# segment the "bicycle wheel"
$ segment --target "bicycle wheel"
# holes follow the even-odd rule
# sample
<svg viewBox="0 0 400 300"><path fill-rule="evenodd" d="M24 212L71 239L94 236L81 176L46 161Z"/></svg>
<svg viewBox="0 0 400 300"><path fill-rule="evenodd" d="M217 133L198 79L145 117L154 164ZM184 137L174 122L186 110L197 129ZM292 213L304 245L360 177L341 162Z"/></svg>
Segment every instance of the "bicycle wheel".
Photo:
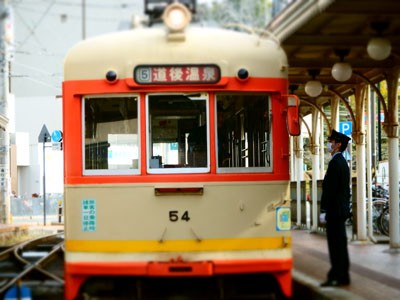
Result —
<svg viewBox="0 0 400 300"><path fill-rule="evenodd" d="M386 206L387 208L387 200L383 198L373 198L372 207L372 219L373 229L374 233L382 233L382 231L380 229L380 217L382 214L385 208Z"/></svg>
<svg viewBox="0 0 400 300"><path fill-rule="evenodd" d="M383 211L381 215L379 216L379 220L378 225L379 223L379 229L384 235L389 236L389 224L390 220L389 207L386 207Z"/></svg>

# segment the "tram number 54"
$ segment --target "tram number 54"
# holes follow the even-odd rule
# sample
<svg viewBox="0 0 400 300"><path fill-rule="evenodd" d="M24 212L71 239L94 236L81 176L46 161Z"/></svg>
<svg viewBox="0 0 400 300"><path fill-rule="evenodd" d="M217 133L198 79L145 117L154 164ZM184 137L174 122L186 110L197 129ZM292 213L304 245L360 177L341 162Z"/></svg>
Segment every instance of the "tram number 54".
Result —
<svg viewBox="0 0 400 300"><path fill-rule="evenodd" d="M190 220L189 213L190 212L186 211L181 215L180 215L179 211L175 210L171 211L169 211L169 220L172 222L176 222L180 220L188 222Z"/></svg>

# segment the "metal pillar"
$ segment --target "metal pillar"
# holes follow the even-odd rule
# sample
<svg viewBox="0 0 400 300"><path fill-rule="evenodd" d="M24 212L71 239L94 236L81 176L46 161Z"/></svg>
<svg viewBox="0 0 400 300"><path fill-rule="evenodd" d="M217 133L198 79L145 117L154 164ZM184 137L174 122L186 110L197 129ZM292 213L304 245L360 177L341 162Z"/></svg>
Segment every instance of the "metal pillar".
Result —
<svg viewBox="0 0 400 300"><path fill-rule="evenodd" d="M325 172L325 167L324 169L325 163L325 149L324 145L325 145L324 125L323 119L321 114L320 121L320 125L319 144L320 144L319 151L319 178L324 178Z"/></svg>
<svg viewBox="0 0 400 300"><path fill-rule="evenodd" d="M339 119L339 98L336 96L331 99L331 124L332 128L336 130L338 129Z"/></svg>
<svg viewBox="0 0 400 300"><path fill-rule="evenodd" d="M294 154L294 138L296 137L290 136L289 139L290 154L290 179L291 181L295 181L296 180L295 167L294 168L296 156Z"/></svg>
<svg viewBox="0 0 400 300"><path fill-rule="evenodd" d="M317 197L317 187L318 177L319 171L318 173L319 163L319 156L318 151L319 147L318 145L314 145L313 147L312 162L313 167L312 172L312 231L316 231L318 226L317 207L318 200Z"/></svg>
<svg viewBox="0 0 400 300"><path fill-rule="evenodd" d="M375 130L377 122L376 117L377 111L375 106L376 96L374 92L373 94L373 90L371 86L370 89L370 98L369 96L370 102L370 132L369 130L370 136L370 141L368 138L368 142L370 142L371 150L372 167L374 171L373 175L372 173L373 180L376 180L377 168L378 164L377 164L376 143L376 130ZM378 114L380 117L380 110L378 110ZM379 104L379 100L378 98L378 102Z"/></svg>
<svg viewBox="0 0 400 300"><path fill-rule="evenodd" d="M356 161L357 183L357 241L367 241L366 222L366 176L365 169L366 171L365 150L365 131L364 120L365 102L367 94L368 86L361 84L356 86L355 96L356 98L356 120L355 129L352 134L353 141L356 143Z"/></svg>
<svg viewBox="0 0 400 300"><path fill-rule="evenodd" d="M367 211L368 219L367 217L368 231L368 236L370 240L376 243L376 239L374 238L373 227L373 221L372 198L372 172L371 167L373 166L372 161L372 146L371 132L375 128L371 126L371 113L370 115L371 105L371 96L370 89L368 89L368 95L366 99L366 122L367 126L366 143L366 148L367 166L366 171L367 179L367 183L368 191L367 189L368 203L368 207ZM374 115L372 115L372 118L374 118Z"/></svg>
<svg viewBox="0 0 400 300"><path fill-rule="evenodd" d="M0 117L1 121L0 128L0 223L10 223L10 204L9 185L10 179L9 156L9 149L10 145L8 127L8 106L9 84L8 46L5 38L7 33L6 26L7 20L9 15L8 0L0 0L0 51L2 55L0 57L0 70L1 74L0 85Z"/></svg>
<svg viewBox="0 0 400 300"><path fill-rule="evenodd" d="M398 125L398 105L397 94L400 71L400 67L397 67L387 75L388 97L388 115L385 119L384 128L388 136L389 168L389 206L390 222L389 226L390 248L392 250L400 250L400 238L399 233L400 229L399 218L399 174L398 170L399 166L399 152L398 148L399 144Z"/></svg>
<svg viewBox="0 0 400 300"><path fill-rule="evenodd" d="M297 226L301 226L301 181L304 180L303 169L303 140L302 135L299 136L294 138L295 151L296 169L296 194L297 202L296 200L297 212L297 217L296 224Z"/></svg>
<svg viewBox="0 0 400 300"><path fill-rule="evenodd" d="M399 174L398 170L399 166L399 153L398 148L399 144L398 137L389 137L389 197L390 205L389 203L390 223L389 227L390 245L390 249L400 249L399 226Z"/></svg>
<svg viewBox="0 0 400 300"><path fill-rule="evenodd" d="M312 226L311 230L316 232L318 225L318 209L317 202L318 204L317 193L317 183L319 176L319 143L318 138L320 133L319 130L319 120L320 120L319 116L320 114L318 110L314 109L312 115L312 142L310 146L312 154L312 198Z"/></svg>

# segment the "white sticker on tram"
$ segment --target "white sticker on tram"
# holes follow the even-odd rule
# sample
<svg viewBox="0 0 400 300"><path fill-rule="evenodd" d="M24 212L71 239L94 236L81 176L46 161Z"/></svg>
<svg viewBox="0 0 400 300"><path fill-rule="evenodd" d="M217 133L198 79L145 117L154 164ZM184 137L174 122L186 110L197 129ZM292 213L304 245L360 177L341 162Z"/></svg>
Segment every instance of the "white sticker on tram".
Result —
<svg viewBox="0 0 400 300"><path fill-rule="evenodd" d="M82 199L81 203L82 205L81 217L82 223L82 231L85 232L92 232L96 231L97 223L97 215L96 200L94 199Z"/></svg>

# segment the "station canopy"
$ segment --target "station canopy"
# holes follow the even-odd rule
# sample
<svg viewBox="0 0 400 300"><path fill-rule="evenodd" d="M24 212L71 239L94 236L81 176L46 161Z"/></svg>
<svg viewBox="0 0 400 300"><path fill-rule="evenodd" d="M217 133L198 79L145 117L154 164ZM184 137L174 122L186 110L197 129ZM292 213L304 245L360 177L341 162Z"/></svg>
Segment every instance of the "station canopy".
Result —
<svg viewBox="0 0 400 300"><path fill-rule="evenodd" d="M266 29L274 34L280 41L288 56L289 66L289 80L292 92L304 99L309 99L319 105L324 104L334 95L333 91L345 97L352 95L356 85L366 81L375 84L385 79L388 74L400 66L400 0L322 0L316 1L302 0L290 1L291 3L278 13L268 25ZM371 58L367 51L367 47L372 38L381 38L378 43L389 41L391 46L389 57L379 60ZM352 76L347 80L342 82L334 79L331 73L332 67L339 62L349 63L352 69ZM304 84L313 79L320 81L324 88L319 97L310 97L305 91ZM301 114L304 115L310 112L311 108L303 100Z"/></svg>

